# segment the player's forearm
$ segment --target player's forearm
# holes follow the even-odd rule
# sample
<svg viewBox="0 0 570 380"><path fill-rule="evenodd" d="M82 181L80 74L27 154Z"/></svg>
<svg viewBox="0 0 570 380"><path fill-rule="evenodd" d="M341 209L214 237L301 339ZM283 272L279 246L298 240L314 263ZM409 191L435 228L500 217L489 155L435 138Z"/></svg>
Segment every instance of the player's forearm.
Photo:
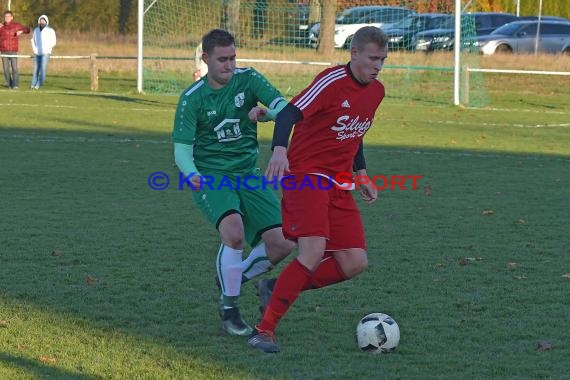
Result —
<svg viewBox="0 0 570 380"><path fill-rule="evenodd" d="M184 175L186 177L193 173L196 175L200 175L195 165L193 157L193 145L184 144L180 143L174 143L174 154L175 162L179 169Z"/></svg>
<svg viewBox="0 0 570 380"><path fill-rule="evenodd" d="M357 172L362 169L366 170L366 164L364 155L363 150L363 142L361 141L359 148L355 156L353 164L353 171Z"/></svg>
<svg viewBox="0 0 570 380"><path fill-rule="evenodd" d="M289 141L289 137L295 123L303 118L301 111L297 107L293 105L288 103L282 110L282 111L277 114L274 132L273 136L272 147L278 146L287 147Z"/></svg>
<svg viewBox="0 0 570 380"><path fill-rule="evenodd" d="M276 118L280 111L284 109L287 105L288 103L285 99L281 99L273 108L269 108L266 113L265 117L269 120L276 120Z"/></svg>

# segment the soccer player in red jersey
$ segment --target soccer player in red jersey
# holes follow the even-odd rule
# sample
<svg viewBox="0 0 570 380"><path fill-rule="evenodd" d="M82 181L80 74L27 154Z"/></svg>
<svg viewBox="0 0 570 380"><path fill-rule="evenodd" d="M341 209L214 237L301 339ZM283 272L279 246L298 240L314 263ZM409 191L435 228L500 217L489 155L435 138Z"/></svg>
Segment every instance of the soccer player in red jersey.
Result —
<svg viewBox="0 0 570 380"><path fill-rule="evenodd" d="M367 259L363 225L359 211L350 191L344 190L337 186L323 186L324 177L334 177L337 173L356 171L357 175L367 176L362 144L363 136L371 126L375 113L385 94L384 86L376 78L381 70L388 53L386 33L375 27L365 27L358 30L353 38L350 50L351 58L348 64L327 69L322 72L277 115L273 139L273 152L265 176L282 178L284 173L291 176L287 188L283 188L282 211L283 231L286 238L298 242L298 256L285 267L273 285L268 279L259 285L260 295L265 294L269 299L264 305L264 298L260 296L263 310L263 317L248 339L248 344L265 352L275 353L281 351L274 334L279 322L302 291L325 287L354 277L367 267ZM374 202L379 195L369 182L360 187L362 199L368 203ZM289 149L287 144L294 124L295 126Z"/></svg>

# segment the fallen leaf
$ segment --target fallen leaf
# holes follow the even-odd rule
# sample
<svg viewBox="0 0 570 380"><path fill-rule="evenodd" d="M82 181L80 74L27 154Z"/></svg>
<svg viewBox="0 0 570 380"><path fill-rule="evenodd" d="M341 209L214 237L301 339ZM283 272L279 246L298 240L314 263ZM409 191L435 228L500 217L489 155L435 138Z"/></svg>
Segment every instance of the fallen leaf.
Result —
<svg viewBox="0 0 570 380"><path fill-rule="evenodd" d="M88 275L86 279L86 281L87 285L92 286L94 285L95 279L90 275Z"/></svg>
<svg viewBox="0 0 570 380"><path fill-rule="evenodd" d="M539 351L546 351L552 349L552 344L546 341L541 341L537 343L537 345L536 349Z"/></svg>
<svg viewBox="0 0 570 380"><path fill-rule="evenodd" d="M514 262L508 262L507 264L507 268L511 269L515 269L517 267L518 263Z"/></svg>
<svg viewBox="0 0 570 380"><path fill-rule="evenodd" d="M457 144L457 141L454 139L452 139L451 142L451 144Z"/></svg>
<svg viewBox="0 0 570 380"><path fill-rule="evenodd" d="M525 219L520 218L517 220L517 224L522 225L526 224L527 223Z"/></svg>
<svg viewBox="0 0 570 380"><path fill-rule="evenodd" d="M432 194L432 186L428 184L424 188L424 195L427 196L431 196Z"/></svg>
<svg viewBox="0 0 570 380"><path fill-rule="evenodd" d="M563 274L562 277L565 278L570 279L570 273L565 273L567 274Z"/></svg>
<svg viewBox="0 0 570 380"><path fill-rule="evenodd" d="M39 359L42 363L53 364L57 361L56 360L54 357L50 356L42 355Z"/></svg>
<svg viewBox="0 0 570 380"><path fill-rule="evenodd" d="M528 278L528 277L524 275L519 275L521 276L513 276L514 279L519 280L523 280Z"/></svg>
<svg viewBox="0 0 570 380"><path fill-rule="evenodd" d="M0 320L0 328L7 328L8 326L8 322L5 320Z"/></svg>
<svg viewBox="0 0 570 380"><path fill-rule="evenodd" d="M482 215L486 216L493 215L495 214L494 210L489 209L485 209L482 213Z"/></svg>
<svg viewBox="0 0 570 380"><path fill-rule="evenodd" d="M51 256L61 256L61 251L57 250L53 250L51 253Z"/></svg>

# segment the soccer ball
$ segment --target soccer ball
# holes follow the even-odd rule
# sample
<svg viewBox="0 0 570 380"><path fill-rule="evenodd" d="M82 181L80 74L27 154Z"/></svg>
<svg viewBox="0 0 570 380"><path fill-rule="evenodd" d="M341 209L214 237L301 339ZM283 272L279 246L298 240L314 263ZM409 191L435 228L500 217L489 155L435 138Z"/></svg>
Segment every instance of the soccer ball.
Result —
<svg viewBox="0 0 570 380"><path fill-rule="evenodd" d="M399 344L400 336L399 326L393 318L386 314L380 313L371 313L362 318L358 323L356 330L356 338L359 350L372 353L386 353L393 352Z"/></svg>

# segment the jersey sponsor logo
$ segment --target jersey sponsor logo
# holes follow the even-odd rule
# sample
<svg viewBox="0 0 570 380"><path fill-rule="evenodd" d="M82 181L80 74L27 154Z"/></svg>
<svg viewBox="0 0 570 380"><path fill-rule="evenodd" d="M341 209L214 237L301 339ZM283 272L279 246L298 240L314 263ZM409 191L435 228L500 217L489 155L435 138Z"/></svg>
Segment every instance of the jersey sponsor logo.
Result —
<svg viewBox="0 0 570 380"><path fill-rule="evenodd" d="M219 142L226 142L238 140L242 138L242 133L240 128L239 119L225 119L217 125L214 129L214 133L215 131Z"/></svg>
<svg viewBox="0 0 570 380"><path fill-rule="evenodd" d="M235 105L235 106L239 108L243 106L244 104L245 96L244 92L240 92L242 93L237 94L234 99Z"/></svg>
<svg viewBox="0 0 570 380"><path fill-rule="evenodd" d="M213 111L207 111L207 116L209 117L217 115L217 111L215 110L211 110Z"/></svg>
<svg viewBox="0 0 570 380"><path fill-rule="evenodd" d="M331 131L337 132L337 138L335 139L342 141L346 139L358 138L362 136L370 129L372 121L367 118L361 121L359 115L352 119L347 115L342 115L337 119L336 124L331 127Z"/></svg>
<svg viewBox="0 0 570 380"><path fill-rule="evenodd" d="M341 105L342 108L350 108L350 104L349 104L348 100L344 100Z"/></svg>

